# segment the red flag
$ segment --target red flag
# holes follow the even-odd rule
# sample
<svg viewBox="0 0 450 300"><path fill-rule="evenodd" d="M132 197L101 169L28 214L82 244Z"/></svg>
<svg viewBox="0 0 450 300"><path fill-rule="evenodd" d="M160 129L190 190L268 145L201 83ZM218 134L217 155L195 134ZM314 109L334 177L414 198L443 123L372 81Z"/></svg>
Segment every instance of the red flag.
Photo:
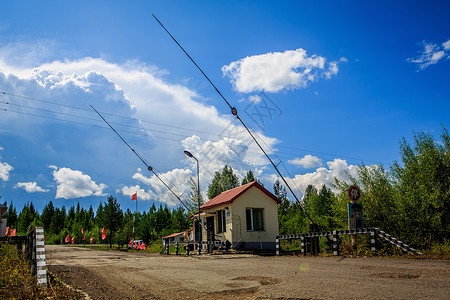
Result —
<svg viewBox="0 0 450 300"><path fill-rule="evenodd" d="M137 200L137 193L136 193L132 195L132 200Z"/></svg>
<svg viewBox="0 0 450 300"><path fill-rule="evenodd" d="M132 238L130 238L129 247L132 248L133 242Z"/></svg>
<svg viewBox="0 0 450 300"><path fill-rule="evenodd" d="M71 243L74 244L75 237L72 237Z"/></svg>
<svg viewBox="0 0 450 300"><path fill-rule="evenodd" d="M83 235L84 233L84 229L82 227L81 232Z"/></svg>
<svg viewBox="0 0 450 300"><path fill-rule="evenodd" d="M69 243L70 241L70 234L68 234L65 239L65 243Z"/></svg>
<svg viewBox="0 0 450 300"><path fill-rule="evenodd" d="M146 246L145 243L142 243L139 248L141 250L146 250Z"/></svg>
<svg viewBox="0 0 450 300"><path fill-rule="evenodd" d="M9 226L7 226L6 229L5 233L5 237L7 237L9 233Z"/></svg>
<svg viewBox="0 0 450 300"><path fill-rule="evenodd" d="M83 233L83 239L81 240L85 240L86 238L86 237Z"/></svg>
<svg viewBox="0 0 450 300"><path fill-rule="evenodd" d="M93 236L90 240L90 243L93 243L94 239L94 238Z"/></svg>
<svg viewBox="0 0 450 300"><path fill-rule="evenodd" d="M102 239L103 241L106 237L105 229L103 226L102 233Z"/></svg>
<svg viewBox="0 0 450 300"><path fill-rule="evenodd" d="M16 229L11 229L11 234L10 235L11 237L16 236Z"/></svg>

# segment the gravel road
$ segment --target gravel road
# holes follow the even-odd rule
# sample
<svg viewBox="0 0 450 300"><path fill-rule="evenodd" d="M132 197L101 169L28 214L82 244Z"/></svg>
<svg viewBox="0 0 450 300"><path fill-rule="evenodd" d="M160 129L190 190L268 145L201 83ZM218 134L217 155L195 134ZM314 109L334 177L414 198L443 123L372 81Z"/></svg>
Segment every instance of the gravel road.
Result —
<svg viewBox="0 0 450 300"><path fill-rule="evenodd" d="M68 284L87 293L91 299L289 299L450 299L450 260L373 258L315 257L289 256L267 257L244 254L194 255L188 256L162 255L150 253L130 252L111 250L97 250L81 247L46 245L46 253L48 270Z"/></svg>

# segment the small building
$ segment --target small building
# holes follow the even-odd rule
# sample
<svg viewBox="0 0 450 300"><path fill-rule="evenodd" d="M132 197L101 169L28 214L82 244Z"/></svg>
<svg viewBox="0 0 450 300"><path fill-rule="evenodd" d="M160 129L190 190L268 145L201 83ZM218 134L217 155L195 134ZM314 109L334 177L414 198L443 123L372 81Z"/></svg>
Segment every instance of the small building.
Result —
<svg viewBox="0 0 450 300"><path fill-rule="evenodd" d="M255 181L224 192L207 202L200 207L200 216L203 224L202 237L202 241L229 241L234 249L251 250L275 250L276 241L276 237L279 233L277 206L281 201L274 195Z"/></svg>
<svg viewBox="0 0 450 300"><path fill-rule="evenodd" d="M163 245L167 243L183 242L191 240L190 239L190 237L192 230L189 230L181 232L175 233L174 233L164 237L162 237L162 241Z"/></svg>

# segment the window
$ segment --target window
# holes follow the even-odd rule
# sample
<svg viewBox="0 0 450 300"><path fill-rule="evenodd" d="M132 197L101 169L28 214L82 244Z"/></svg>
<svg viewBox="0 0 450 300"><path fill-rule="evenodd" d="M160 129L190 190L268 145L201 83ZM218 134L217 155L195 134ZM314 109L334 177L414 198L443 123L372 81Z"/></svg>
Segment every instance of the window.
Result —
<svg viewBox="0 0 450 300"><path fill-rule="evenodd" d="M217 229L217 233L221 233L226 231L226 219L225 210L219 210L221 211L217 211L217 225L218 223Z"/></svg>
<svg viewBox="0 0 450 300"><path fill-rule="evenodd" d="M246 211L246 215L247 231L264 231L264 220L263 216L264 210L261 208L247 208Z"/></svg>

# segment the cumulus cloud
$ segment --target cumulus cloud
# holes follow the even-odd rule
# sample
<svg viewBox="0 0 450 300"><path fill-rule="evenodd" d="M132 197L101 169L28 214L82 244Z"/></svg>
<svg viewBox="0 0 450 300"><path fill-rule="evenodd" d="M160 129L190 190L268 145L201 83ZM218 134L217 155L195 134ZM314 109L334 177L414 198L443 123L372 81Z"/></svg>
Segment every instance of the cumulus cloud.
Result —
<svg viewBox="0 0 450 300"><path fill-rule="evenodd" d="M55 166L49 166L53 170L52 175L53 173L54 180L57 184L57 189L55 199L61 198L68 199L73 199L82 197L95 196L107 196L103 191L108 186L102 183L98 185L93 181L89 175L84 174L80 171L64 167L59 169Z"/></svg>
<svg viewBox="0 0 450 300"><path fill-rule="evenodd" d="M326 58L315 54L308 56L305 50L300 48L295 50L287 50L283 52L272 52L264 54L251 56L232 62L228 65L222 66L222 71L225 76L229 77L234 89L240 92L247 93L259 91L274 92L278 92L284 90L304 88L321 77L330 78L338 73L338 63L334 62L326 63Z"/></svg>
<svg viewBox="0 0 450 300"><path fill-rule="evenodd" d="M9 174L14 168L12 166L5 162L0 162L0 179L2 179L4 181L8 181L9 179Z"/></svg>
<svg viewBox="0 0 450 300"><path fill-rule="evenodd" d="M315 156L310 155L306 155L302 158L295 158L291 160L288 161L288 163L295 165L300 166L304 168L312 168L317 167L322 165L322 160L319 158Z"/></svg>
<svg viewBox="0 0 450 300"><path fill-rule="evenodd" d="M295 175L291 180L295 183L295 187L302 193L304 192L308 185L312 185L319 189L325 184L330 188L335 177L340 180L348 181L349 179L346 172L352 176L357 178L357 166L353 165L348 165L346 161L341 159L335 159L332 161L327 161L327 167L319 167L313 172L308 173L299 175Z"/></svg>
<svg viewBox="0 0 450 300"><path fill-rule="evenodd" d="M134 186L126 186L121 189L118 189L117 188L116 193L122 193L122 195L127 196L131 199L132 195L134 195L136 192L138 200L155 200L153 199L152 198L152 194L148 192L144 189L139 186L140 185L136 185Z"/></svg>
<svg viewBox="0 0 450 300"><path fill-rule="evenodd" d="M192 174L191 170L185 169L174 169L167 172L157 174L164 182L163 184L154 174L149 177L147 177L140 172L134 174L133 178L148 186L147 190L142 189L139 185L132 187L125 187L121 190L124 195L131 195L135 193L138 187L138 194L140 199L147 200L151 200L167 204L169 206L175 206L181 204L177 198L172 194L164 184L167 184L174 192L178 196L182 199L184 198L183 194L189 189L188 184L188 180Z"/></svg>
<svg viewBox="0 0 450 300"><path fill-rule="evenodd" d="M9 173L14 169L12 166L5 162L1 162L0 160L0 179L4 181L8 181L9 179ZM3 147L0 147L0 151L4 149ZM0 158L1 160L1 155Z"/></svg>
<svg viewBox="0 0 450 300"><path fill-rule="evenodd" d="M450 40L448 40L441 44L431 43L423 41L419 44L423 47L423 51L419 51L419 56L412 58L407 59L408 62L417 64L418 71L423 70L431 65L436 64L440 61L445 58L450 58L449 54L450 50Z"/></svg>
<svg viewBox="0 0 450 300"><path fill-rule="evenodd" d="M44 189L39 186L38 186L36 182L19 182L13 187L16 188L23 188L26 192L30 193L41 192L47 192L50 190L48 189Z"/></svg>

